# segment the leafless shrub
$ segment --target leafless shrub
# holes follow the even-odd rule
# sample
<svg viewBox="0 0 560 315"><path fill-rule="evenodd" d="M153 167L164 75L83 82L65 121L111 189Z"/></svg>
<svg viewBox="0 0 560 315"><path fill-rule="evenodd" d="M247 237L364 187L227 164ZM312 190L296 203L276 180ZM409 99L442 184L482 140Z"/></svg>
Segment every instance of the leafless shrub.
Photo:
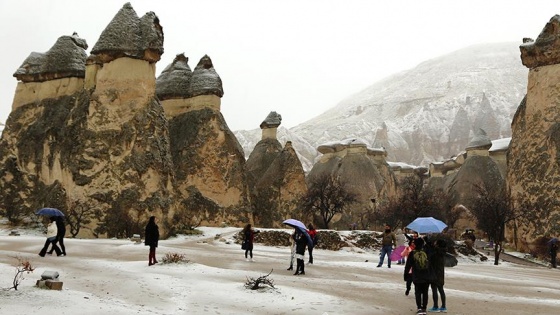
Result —
<svg viewBox="0 0 560 315"><path fill-rule="evenodd" d="M13 280L12 287L6 288L4 289L7 291L13 289L17 291L18 287L20 284L23 279L24 281L24 275L30 273L34 271L34 269L28 259L23 258L19 257L13 257L18 260L18 263L16 267L16 272Z"/></svg>
<svg viewBox="0 0 560 315"><path fill-rule="evenodd" d="M254 290L265 288L260 284L268 286L272 288L275 288L273 279L269 279L268 276L272 273L273 269L269 272L269 274L261 276L256 279L247 277L247 280L245 284L245 288L249 289Z"/></svg>
<svg viewBox="0 0 560 315"><path fill-rule="evenodd" d="M184 254L176 253L166 253L164 257L163 256L162 261L164 264L179 263L188 263L189 261Z"/></svg>

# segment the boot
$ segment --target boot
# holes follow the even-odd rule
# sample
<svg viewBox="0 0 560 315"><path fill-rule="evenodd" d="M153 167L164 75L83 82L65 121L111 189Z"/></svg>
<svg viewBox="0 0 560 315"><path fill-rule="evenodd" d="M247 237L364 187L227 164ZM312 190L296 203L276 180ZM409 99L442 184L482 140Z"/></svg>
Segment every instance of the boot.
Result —
<svg viewBox="0 0 560 315"><path fill-rule="evenodd" d="M287 270L289 270L287 271L293 270L293 265L291 264Z"/></svg>
<svg viewBox="0 0 560 315"><path fill-rule="evenodd" d="M303 260L301 260L300 274L299 272L300 275L305 275L305 273L304 269L305 265Z"/></svg>

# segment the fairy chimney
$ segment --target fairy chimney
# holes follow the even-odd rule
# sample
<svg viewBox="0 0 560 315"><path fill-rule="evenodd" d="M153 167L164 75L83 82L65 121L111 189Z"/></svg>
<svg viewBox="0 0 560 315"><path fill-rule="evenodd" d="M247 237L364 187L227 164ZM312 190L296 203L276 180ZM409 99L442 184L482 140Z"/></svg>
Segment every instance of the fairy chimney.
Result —
<svg viewBox="0 0 560 315"><path fill-rule="evenodd" d="M527 94L520 104L514 116L512 123L512 137L507 156L508 170L507 174L510 196L515 208L529 211L528 216L534 220L519 218L516 222L518 229L516 234L518 238L514 240L518 248L527 250L536 247L535 241L538 237L553 233L560 223L558 219L560 215L560 190L557 185L560 181L560 119L560 102L557 96L560 90L560 15L555 15L549 21L535 40L525 39L520 47L522 64L529 68Z"/></svg>

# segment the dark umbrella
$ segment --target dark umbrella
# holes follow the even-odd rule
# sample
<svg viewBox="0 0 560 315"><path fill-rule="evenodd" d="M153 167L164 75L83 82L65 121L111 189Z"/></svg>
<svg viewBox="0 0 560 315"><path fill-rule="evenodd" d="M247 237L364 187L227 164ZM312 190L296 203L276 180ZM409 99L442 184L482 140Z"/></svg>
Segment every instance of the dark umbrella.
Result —
<svg viewBox="0 0 560 315"><path fill-rule="evenodd" d="M303 233L307 239L309 248L313 248L313 241L307 231L305 224L298 220L294 219L288 219L284 221L283 222L283 223L296 229Z"/></svg>
<svg viewBox="0 0 560 315"><path fill-rule="evenodd" d="M56 216L54 217L60 216L60 217L65 215L59 210L55 208L42 208L36 212L37 215L52 216Z"/></svg>
<svg viewBox="0 0 560 315"><path fill-rule="evenodd" d="M444 263L445 267L453 267L457 265L458 263L458 261L456 257L449 253L446 253L444 257Z"/></svg>

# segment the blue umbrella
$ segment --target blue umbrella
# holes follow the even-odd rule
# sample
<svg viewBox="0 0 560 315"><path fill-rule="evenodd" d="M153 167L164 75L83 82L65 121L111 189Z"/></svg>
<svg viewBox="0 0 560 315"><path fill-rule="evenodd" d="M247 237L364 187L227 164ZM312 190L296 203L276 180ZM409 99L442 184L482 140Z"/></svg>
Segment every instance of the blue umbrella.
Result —
<svg viewBox="0 0 560 315"><path fill-rule="evenodd" d="M312 239L308 233L305 224L298 220L294 219L288 219L282 222L285 224L294 228L298 230L305 235L306 238L308 242L308 246L309 248L313 248L314 244Z"/></svg>
<svg viewBox="0 0 560 315"><path fill-rule="evenodd" d="M64 216L64 214L59 210L55 208L42 208L36 212L37 215L52 216Z"/></svg>
<svg viewBox="0 0 560 315"><path fill-rule="evenodd" d="M447 226L445 223L432 217L419 217L409 224L407 227L408 228L419 233L439 233L443 231Z"/></svg>

